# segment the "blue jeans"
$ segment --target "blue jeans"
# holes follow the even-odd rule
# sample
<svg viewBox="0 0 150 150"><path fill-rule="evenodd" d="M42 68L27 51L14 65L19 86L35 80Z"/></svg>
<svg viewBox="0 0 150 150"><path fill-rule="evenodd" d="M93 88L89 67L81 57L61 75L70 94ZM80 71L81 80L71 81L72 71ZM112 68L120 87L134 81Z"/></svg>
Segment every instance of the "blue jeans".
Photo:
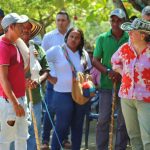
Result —
<svg viewBox="0 0 150 150"><path fill-rule="evenodd" d="M40 139L41 133L41 123L42 109L42 102L38 102L40 103L35 104L32 106L32 110L34 113L35 119L36 117L36 122L37 126L39 139ZM27 150L35 150L37 149L36 144L35 135L34 133L33 120L31 124L29 127L29 132L30 136L28 140L27 141Z"/></svg>
<svg viewBox="0 0 150 150"><path fill-rule="evenodd" d="M50 138L50 133L52 129L52 125L49 118L47 111L44 113L43 126L43 131L42 138L42 142L45 143L49 144ZM52 120L54 123L54 112L52 106L52 101L53 91L54 93L53 89L53 85L48 81L47 82L46 89L45 98L45 102L47 106L49 112Z"/></svg>
<svg viewBox="0 0 150 150"><path fill-rule="evenodd" d="M72 146L72 150L80 150L81 143L82 137L82 131L84 119L84 117L88 108L87 106L89 105L85 104L87 105L79 105L75 103L74 102L72 98L71 93L66 93L54 92L53 103L54 110L56 114L56 119L55 128L61 144L64 139L66 134L69 127L71 127L71 136ZM53 134L52 141L51 150L60 150L60 146L56 137L55 131Z"/></svg>
<svg viewBox="0 0 150 150"><path fill-rule="evenodd" d="M99 117L97 125L96 138L96 140L97 150L108 150L109 132L109 128L111 116L112 97L112 90L102 90L101 88L100 92L100 96L99 111ZM128 137L126 129L124 120L121 109L120 108L120 101L119 99L118 109L117 126L116 137L115 150L126 150L127 140L128 142Z"/></svg>

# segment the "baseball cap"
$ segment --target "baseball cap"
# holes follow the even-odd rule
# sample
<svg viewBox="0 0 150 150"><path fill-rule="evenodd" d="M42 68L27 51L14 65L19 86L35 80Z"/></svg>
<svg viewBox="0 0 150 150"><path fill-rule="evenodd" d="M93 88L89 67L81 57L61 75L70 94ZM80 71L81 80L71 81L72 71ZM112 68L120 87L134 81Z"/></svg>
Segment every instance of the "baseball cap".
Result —
<svg viewBox="0 0 150 150"><path fill-rule="evenodd" d="M1 24L3 29L5 29L10 25L14 23L24 23L28 21L30 19L25 15L21 15L21 16L16 13L11 13L9 14L8 14L2 19Z"/></svg>
<svg viewBox="0 0 150 150"><path fill-rule="evenodd" d="M118 8L114 10L113 10L110 15L110 17L114 15L115 16L119 17L121 19L126 18L126 14L125 13L122 9Z"/></svg>
<svg viewBox="0 0 150 150"><path fill-rule="evenodd" d="M142 17L144 15L148 15L149 17L150 13L150 6L147 6L143 8L142 13Z"/></svg>
<svg viewBox="0 0 150 150"><path fill-rule="evenodd" d="M0 17L4 17L4 12L1 8L0 11Z"/></svg>

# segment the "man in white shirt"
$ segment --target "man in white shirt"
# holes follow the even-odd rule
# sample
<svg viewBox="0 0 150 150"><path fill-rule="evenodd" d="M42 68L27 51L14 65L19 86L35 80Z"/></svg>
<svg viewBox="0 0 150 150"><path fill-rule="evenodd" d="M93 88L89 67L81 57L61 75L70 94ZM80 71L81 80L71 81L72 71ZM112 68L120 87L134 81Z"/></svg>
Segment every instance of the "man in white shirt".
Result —
<svg viewBox="0 0 150 150"><path fill-rule="evenodd" d="M49 48L50 48L57 45L62 45L64 42L64 38L67 31L70 23L70 19L68 13L65 12L65 11L61 11L57 13L56 18L56 24L57 28L56 29L51 31L44 35L43 41L42 42L42 46L46 52ZM56 83L57 78L56 78L57 76L54 69L53 64L49 64L50 68L50 74L48 78L47 86L46 90L45 101L47 105L49 112L53 120L54 116L54 113L52 109L51 102L52 102L53 88L53 84ZM48 149L49 145L50 137L50 132L52 128L52 126L48 115L47 112L44 115L43 130L42 141L43 145L42 146L43 150L44 150Z"/></svg>

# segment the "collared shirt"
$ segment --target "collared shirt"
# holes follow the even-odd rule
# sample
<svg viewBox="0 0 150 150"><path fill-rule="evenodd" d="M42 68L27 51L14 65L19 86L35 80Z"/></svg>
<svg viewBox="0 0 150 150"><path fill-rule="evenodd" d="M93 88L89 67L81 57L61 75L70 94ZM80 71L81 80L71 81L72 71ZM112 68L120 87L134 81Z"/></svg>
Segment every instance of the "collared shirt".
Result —
<svg viewBox="0 0 150 150"><path fill-rule="evenodd" d="M57 81L55 85L54 83L54 90L58 92L71 92L72 90L72 72L71 67L69 63L64 54L61 46L55 46L53 47L47 51L46 52L46 58L48 62L52 62L54 65L55 69L57 73ZM69 57L77 71L83 72L84 68L83 63L82 65L80 56L79 51L74 52L65 44L66 49L68 53ZM88 66L88 68L91 68L91 62L88 54L84 49L85 56Z"/></svg>
<svg viewBox="0 0 150 150"><path fill-rule="evenodd" d="M24 65L23 60L21 55L19 51L15 45L10 42L7 38L3 37L0 40L0 63L1 67L3 65L8 66L8 79L10 83L12 89L14 93L17 98L24 96L25 96L25 82ZM0 96L6 98L8 98L7 97L1 85L0 86Z"/></svg>
<svg viewBox="0 0 150 150"><path fill-rule="evenodd" d="M119 96L123 98L131 99L142 100L146 102L150 102L150 48L149 46L141 51L141 52L138 56L131 44L127 43L120 47L119 49L113 56L111 62L112 60L113 69L121 69L122 77L122 82L119 93Z"/></svg>
<svg viewBox="0 0 150 150"><path fill-rule="evenodd" d="M65 35L63 35L58 31L60 30L56 29L44 35L43 41L42 42L42 46L44 49L46 51L52 47L54 46L61 45L64 43L64 39ZM49 63L50 69L50 71L51 69L50 74L55 77L56 75L56 71L55 73L54 67L52 63Z"/></svg>
<svg viewBox="0 0 150 150"><path fill-rule="evenodd" d="M96 48L95 48L93 56L96 58L101 58L101 63L106 67L111 69L111 58L113 54L117 51L119 47L128 41L128 33L126 32L124 32L122 36L119 40L115 40L117 39L112 35L112 30L109 31L100 35L97 40L96 43ZM101 75L100 86L103 89L111 89L113 88L113 84L111 79L108 78L108 75L102 73Z"/></svg>

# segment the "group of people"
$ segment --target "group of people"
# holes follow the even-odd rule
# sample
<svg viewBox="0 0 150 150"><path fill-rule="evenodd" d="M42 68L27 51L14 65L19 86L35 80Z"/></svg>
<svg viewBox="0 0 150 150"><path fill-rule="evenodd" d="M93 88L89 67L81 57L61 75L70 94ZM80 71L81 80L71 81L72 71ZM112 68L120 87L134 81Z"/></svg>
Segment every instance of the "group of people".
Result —
<svg viewBox="0 0 150 150"><path fill-rule="evenodd" d="M2 31L0 39L0 105L0 150L7 150L11 149L22 150L37 150L35 134L40 138L42 132L42 150L49 150L50 136L52 128L53 132L51 143L51 150L59 150L63 147L69 148L73 150L80 150L81 145L84 119L85 115L89 108L89 102L83 105L76 104L71 96L72 88L72 67L67 58L68 57L77 71L84 72L84 65L83 56L87 64L87 69L96 70L98 73L99 89L100 93L99 98L99 116L96 131L96 142L97 150L108 150L110 120L111 116L112 98L114 90L118 90L117 112L118 110L115 150L125 150L129 139L133 150L150 150L150 125L149 121L150 117L148 113L150 110L150 35L150 6L146 6L142 12L142 18L136 18L131 22L126 22L126 15L123 10L118 8L112 11L109 17L110 21L111 29L107 32L100 34L96 41L96 45L91 57L84 48L85 41L83 31L74 27L69 28L70 20L68 13L64 11L57 13L56 18L56 29L44 35L41 46L31 40L42 31L42 26L38 23L30 19L25 15L19 15L15 13L11 13L6 15L0 10ZM41 84L47 80L44 101L47 108L43 118L43 130L41 133L42 99ZM34 133L33 121L30 116L30 112L33 112L37 127L37 133ZM113 89L113 83L117 83L117 89ZM93 72L93 82L95 75ZM30 106L30 111L27 107Z"/></svg>

